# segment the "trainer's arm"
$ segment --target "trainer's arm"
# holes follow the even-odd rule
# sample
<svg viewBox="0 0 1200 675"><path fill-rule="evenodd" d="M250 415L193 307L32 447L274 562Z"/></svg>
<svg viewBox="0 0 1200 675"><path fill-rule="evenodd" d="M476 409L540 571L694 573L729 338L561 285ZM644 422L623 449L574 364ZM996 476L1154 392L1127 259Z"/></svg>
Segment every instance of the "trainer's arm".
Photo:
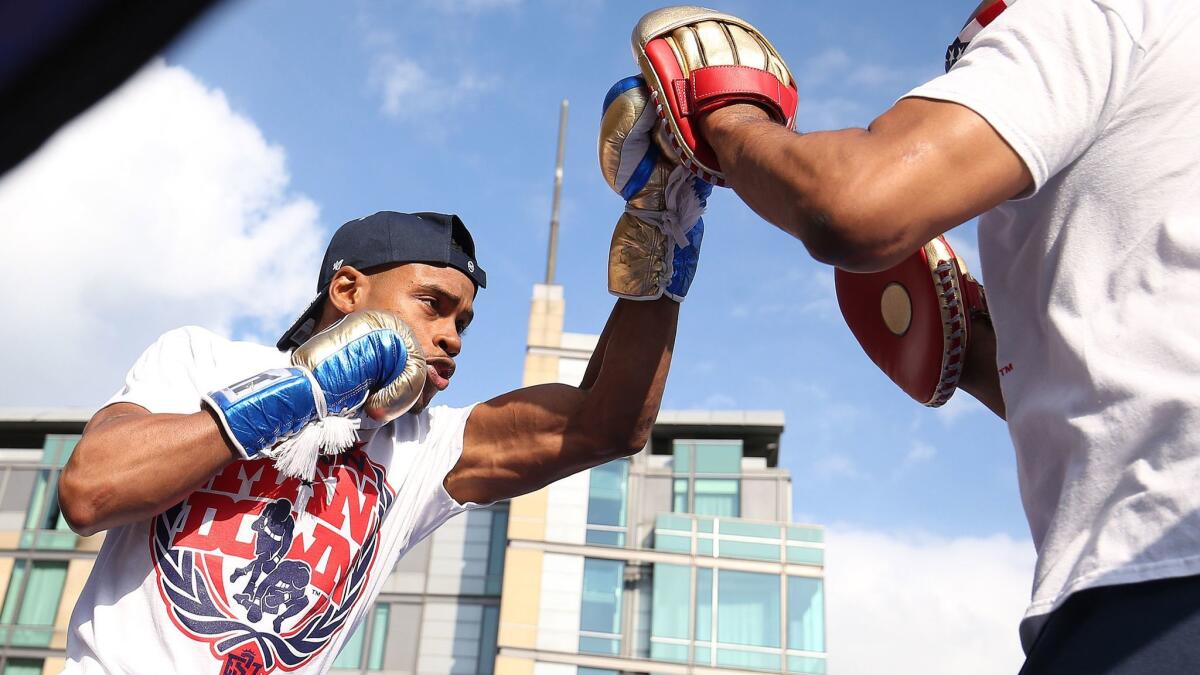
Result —
<svg viewBox="0 0 1200 675"><path fill-rule="evenodd" d="M489 502L531 492L568 475L611 460L636 453L646 445L661 402L676 331L679 303L665 298L647 302L617 300L580 388L561 384L537 385L505 394L477 406L466 423L463 456L445 480L446 489L457 501Z"/></svg>
<svg viewBox="0 0 1200 675"><path fill-rule="evenodd" d="M876 271L894 265L932 238L1025 191L1033 180L1021 159L983 118L968 108L953 103L905 97L866 128L798 134L768 120L765 112L746 103L717 110L701 122L702 133L715 150L730 187L763 218L800 239L815 259L853 271Z"/></svg>
<svg viewBox="0 0 1200 675"><path fill-rule="evenodd" d="M117 403L103 408L90 421L59 478L60 509L73 531L85 536L116 526L149 518L165 511L208 480L236 456L221 431L218 423L208 411L189 414L152 414L140 406L129 403Z"/></svg>

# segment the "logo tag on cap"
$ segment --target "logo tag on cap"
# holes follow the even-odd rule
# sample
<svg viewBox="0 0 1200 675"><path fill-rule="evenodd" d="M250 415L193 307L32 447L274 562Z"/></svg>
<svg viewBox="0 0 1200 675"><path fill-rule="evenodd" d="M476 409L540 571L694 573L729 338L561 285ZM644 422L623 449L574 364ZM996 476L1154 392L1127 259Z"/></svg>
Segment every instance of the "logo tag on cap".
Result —
<svg viewBox="0 0 1200 675"><path fill-rule="evenodd" d="M474 262L469 260L467 264L468 271L474 274L475 268Z"/></svg>
<svg viewBox="0 0 1200 675"><path fill-rule="evenodd" d="M334 263L331 270L335 271L339 270L343 265L344 259L340 259Z"/></svg>

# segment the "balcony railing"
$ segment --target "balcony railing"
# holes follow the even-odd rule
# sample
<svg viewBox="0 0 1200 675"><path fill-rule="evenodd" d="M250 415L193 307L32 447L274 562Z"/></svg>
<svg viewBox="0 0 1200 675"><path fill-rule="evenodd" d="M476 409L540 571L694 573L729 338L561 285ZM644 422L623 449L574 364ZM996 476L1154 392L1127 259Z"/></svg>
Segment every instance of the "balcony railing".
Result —
<svg viewBox="0 0 1200 675"><path fill-rule="evenodd" d="M732 558L770 561L823 567L824 557L823 527L807 525L796 525L746 520L737 518L713 517L673 513L657 515L655 523L654 549L717 558Z"/></svg>

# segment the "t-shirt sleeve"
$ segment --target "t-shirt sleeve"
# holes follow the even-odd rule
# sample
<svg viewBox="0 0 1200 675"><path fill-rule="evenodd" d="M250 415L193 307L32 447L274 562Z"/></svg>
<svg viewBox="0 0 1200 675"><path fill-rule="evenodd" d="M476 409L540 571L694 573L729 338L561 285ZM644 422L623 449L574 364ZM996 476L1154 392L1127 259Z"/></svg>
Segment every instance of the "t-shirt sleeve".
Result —
<svg viewBox="0 0 1200 675"><path fill-rule="evenodd" d="M414 471L415 485L425 486L425 496L414 521L412 542L422 539L451 517L465 511L490 506L471 502L460 503L449 494L444 485L445 478L457 463L463 452L463 441L466 424L475 404L463 408L435 407L428 409L428 431L420 445L420 456L408 470ZM396 453L402 453L416 449L403 444L396 446Z"/></svg>
<svg viewBox="0 0 1200 675"><path fill-rule="evenodd" d="M185 414L197 412L201 409L201 389L198 376L198 358L207 353L211 362L211 334L202 328L184 327L166 332L144 351L126 375L123 387L106 402L105 406L120 402L136 404L153 413L172 413Z"/></svg>
<svg viewBox="0 0 1200 675"><path fill-rule="evenodd" d="M950 101L968 107L984 118L1018 154L1033 176L1035 192L1088 148L1120 107L1125 90L1135 76L1141 54L1138 39L1142 20L1138 3L1115 0L1032 0L1012 5L972 40L963 56L948 73L914 89L904 96Z"/></svg>

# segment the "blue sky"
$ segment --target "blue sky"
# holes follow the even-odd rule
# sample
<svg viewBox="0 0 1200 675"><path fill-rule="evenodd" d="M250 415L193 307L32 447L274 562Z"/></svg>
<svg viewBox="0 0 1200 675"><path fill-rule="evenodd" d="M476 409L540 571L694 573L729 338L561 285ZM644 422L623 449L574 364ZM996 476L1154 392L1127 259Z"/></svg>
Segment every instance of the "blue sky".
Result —
<svg viewBox="0 0 1200 675"><path fill-rule="evenodd" d="M494 395L519 383L531 285L542 280L559 100L571 101L558 279L566 288L568 331L598 332L613 302L603 289L607 241L621 205L597 171L594 148L602 97L609 84L634 70L627 40L631 27L651 3L468 1L449 3L294 3L260 0L220 6L166 55L225 93L234 109L253 119L269 142L285 148L292 188L317 202L325 229L380 209L459 212L474 232L490 287L481 293L455 385L442 397L448 403L465 403ZM915 528L947 535L997 531L1027 536L1015 486L1014 462L1005 427L979 407L957 400L949 413L925 410L902 395L871 365L842 323L832 293L830 269L809 259L799 242L761 222L728 191L718 191L712 200L700 273L685 307L665 408L781 408L788 417L781 461L794 473L796 517L820 522L845 521L886 528ZM799 78L801 130L864 125L908 89L938 73L945 44L969 10L947 11L944 3L734 3L720 6L766 29ZM973 258L974 230L955 231ZM393 100L385 95L388 77L399 78Z"/></svg>
<svg viewBox="0 0 1200 675"><path fill-rule="evenodd" d="M531 288L544 273L559 101L571 100L557 281L565 286L567 331L598 333L614 301L605 291L606 248L622 204L601 179L594 156L601 101L611 83L635 71L627 39L634 24L653 5L639 2L490 0L334 3L234 0L224 3L125 86L59 133L42 151L0 182L0 265L12 283L0 303L3 316L36 318L36 328L0 335L0 367L16 386L0 389L0 406L99 406L119 386L124 372L156 335L192 323L229 336L272 342L312 297L316 267L329 236L340 223L380 210L456 212L470 225L489 276L452 385L439 401L463 405L514 389L521 380ZM1005 425L962 392L942 410L928 410L907 399L864 355L837 313L830 269L811 260L800 243L759 220L730 191L717 190L711 198L700 271L685 304L664 408L783 409L787 420L780 461L793 474L795 519L828 525L827 577L831 672L875 674L901 663L920 664L922 673L1014 673L1020 660L1015 627L1028 596L1032 550L1020 505L1012 450ZM943 51L975 3L862 1L722 2L718 6L763 28L789 62L801 88L798 126L802 131L866 125L908 89L940 73ZM973 269L979 271L973 223L949 235Z"/></svg>

